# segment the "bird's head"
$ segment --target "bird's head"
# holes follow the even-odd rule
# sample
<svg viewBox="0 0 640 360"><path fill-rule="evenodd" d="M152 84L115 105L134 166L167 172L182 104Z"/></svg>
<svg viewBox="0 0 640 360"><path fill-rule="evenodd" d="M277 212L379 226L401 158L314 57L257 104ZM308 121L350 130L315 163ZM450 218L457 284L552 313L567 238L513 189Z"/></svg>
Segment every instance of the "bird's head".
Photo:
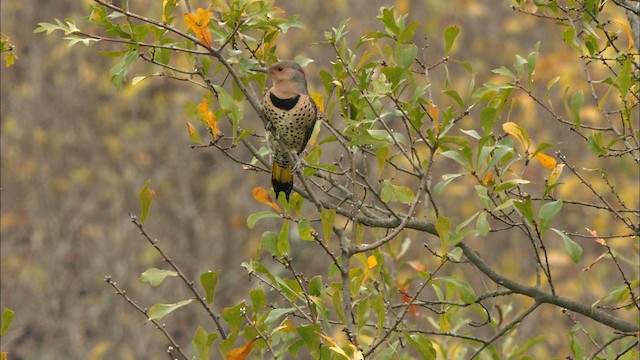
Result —
<svg viewBox="0 0 640 360"><path fill-rule="evenodd" d="M290 60L284 60L276 63L267 68L258 68L252 69L253 71L264 72L272 79L274 88L286 89L290 89L297 93L307 93L307 85L304 71L300 65Z"/></svg>

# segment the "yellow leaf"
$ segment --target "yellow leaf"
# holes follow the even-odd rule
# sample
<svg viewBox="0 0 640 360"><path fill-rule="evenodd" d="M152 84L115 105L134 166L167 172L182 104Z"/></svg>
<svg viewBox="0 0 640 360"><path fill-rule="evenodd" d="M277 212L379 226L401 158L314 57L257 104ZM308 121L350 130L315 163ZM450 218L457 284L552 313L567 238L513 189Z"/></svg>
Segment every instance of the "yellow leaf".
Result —
<svg viewBox="0 0 640 360"><path fill-rule="evenodd" d="M428 105L428 113L432 120L433 120L436 133L439 133L439 123L438 121L439 111L438 107L431 102L429 102Z"/></svg>
<svg viewBox="0 0 640 360"><path fill-rule="evenodd" d="M259 202L265 204L269 206L275 210L280 213L282 213L282 211L278 205L272 200L268 194L267 190L262 187L254 187L252 191L254 199Z"/></svg>
<svg viewBox="0 0 640 360"><path fill-rule="evenodd" d="M528 135L526 131L521 127L513 122L505 122L502 127L505 132L512 136L516 138L527 151L530 146L530 140Z"/></svg>
<svg viewBox="0 0 640 360"><path fill-rule="evenodd" d="M259 338L255 338L250 341L241 347L234 349L227 354L226 359L227 360L244 360L252 349L253 343Z"/></svg>
<svg viewBox="0 0 640 360"><path fill-rule="evenodd" d="M367 258L367 264L369 268L370 269L374 268L377 264L377 259L372 255Z"/></svg>
<svg viewBox="0 0 640 360"><path fill-rule="evenodd" d="M199 134L197 130L191 123L187 121L186 123L187 125L189 136L192 141L197 143L202 144L202 142Z"/></svg>
<svg viewBox="0 0 640 360"><path fill-rule="evenodd" d="M198 39L207 47L211 47L212 43L212 37L208 27L210 20L213 15L213 13L207 10L198 7L196 14L188 13L185 14L185 22L195 34Z"/></svg>
<svg viewBox="0 0 640 360"><path fill-rule="evenodd" d="M555 184L562 173L565 164L557 164L553 169L550 176L548 181L548 185L552 185Z"/></svg>
<svg viewBox="0 0 640 360"><path fill-rule="evenodd" d="M618 20L616 20L622 27L625 31L627 35L628 41L628 49L626 50L631 51L634 47L634 42L630 27L628 24Z"/></svg>
<svg viewBox="0 0 640 360"><path fill-rule="evenodd" d="M540 152L536 154L536 158L538 159L542 166L549 169L553 169L556 165L556 160L552 157L547 155Z"/></svg>
<svg viewBox="0 0 640 360"><path fill-rule="evenodd" d="M0 360L7 360L7 354L9 353L5 352L1 352L0 355Z"/></svg>
<svg viewBox="0 0 640 360"><path fill-rule="evenodd" d="M317 106L318 111L323 112L324 112L324 97L319 93L315 92L311 92L310 95L310 96L313 100Z"/></svg>
<svg viewBox="0 0 640 360"><path fill-rule="evenodd" d="M320 332L317 333L332 345L336 347L338 346L336 342L330 337Z"/></svg>

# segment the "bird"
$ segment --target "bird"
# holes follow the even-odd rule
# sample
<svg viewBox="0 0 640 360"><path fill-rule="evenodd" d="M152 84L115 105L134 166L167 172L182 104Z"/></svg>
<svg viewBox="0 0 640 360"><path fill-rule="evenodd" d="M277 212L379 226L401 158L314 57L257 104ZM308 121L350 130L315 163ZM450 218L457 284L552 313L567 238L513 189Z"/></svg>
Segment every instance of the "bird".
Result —
<svg viewBox="0 0 640 360"><path fill-rule="evenodd" d="M290 60L283 60L266 67L254 68L253 71L266 73L271 80L272 85L265 93L263 105L263 111L267 121L267 141L272 153L272 164L271 181L277 199L282 191L288 201L293 188L293 169L295 165L290 162L289 151L301 154L305 148L310 138L314 128L318 111L317 106L308 92L305 72L300 65Z"/></svg>

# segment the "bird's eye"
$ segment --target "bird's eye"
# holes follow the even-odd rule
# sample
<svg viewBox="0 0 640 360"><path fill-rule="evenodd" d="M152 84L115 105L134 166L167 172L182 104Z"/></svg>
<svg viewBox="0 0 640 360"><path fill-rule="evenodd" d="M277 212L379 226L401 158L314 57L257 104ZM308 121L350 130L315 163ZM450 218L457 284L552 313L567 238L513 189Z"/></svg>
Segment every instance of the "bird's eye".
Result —
<svg viewBox="0 0 640 360"><path fill-rule="evenodd" d="M278 67L277 70L279 71L283 71L283 67Z"/></svg>

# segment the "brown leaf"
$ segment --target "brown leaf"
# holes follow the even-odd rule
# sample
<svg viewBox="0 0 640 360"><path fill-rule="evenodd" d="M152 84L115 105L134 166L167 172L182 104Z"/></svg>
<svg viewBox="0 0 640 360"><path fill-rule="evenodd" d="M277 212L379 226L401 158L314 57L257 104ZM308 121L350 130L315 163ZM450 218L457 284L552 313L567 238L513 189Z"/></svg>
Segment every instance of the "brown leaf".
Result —
<svg viewBox="0 0 640 360"><path fill-rule="evenodd" d="M608 255L608 252L605 252L596 258L593 262L589 264L586 268L582 269L582 271L587 271L591 269L595 264L607 255Z"/></svg>
<svg viewBox="0 0 640 360"><path fill-rule="evenodd" d="M227 360L244 360L250 352L252 348L253 344L258 338L255 338L250 341L241 347L232 350L227 354L226 359Z"/></svg>
<svg viewBox="0 0 640 360"><path fill-rule="evenodd" d="M259 202L265 204L269 206L282 215L282 211L278 205L272 200L268 194L267 190L262 187L254 187L252 191L254 199Z"/></svg>

